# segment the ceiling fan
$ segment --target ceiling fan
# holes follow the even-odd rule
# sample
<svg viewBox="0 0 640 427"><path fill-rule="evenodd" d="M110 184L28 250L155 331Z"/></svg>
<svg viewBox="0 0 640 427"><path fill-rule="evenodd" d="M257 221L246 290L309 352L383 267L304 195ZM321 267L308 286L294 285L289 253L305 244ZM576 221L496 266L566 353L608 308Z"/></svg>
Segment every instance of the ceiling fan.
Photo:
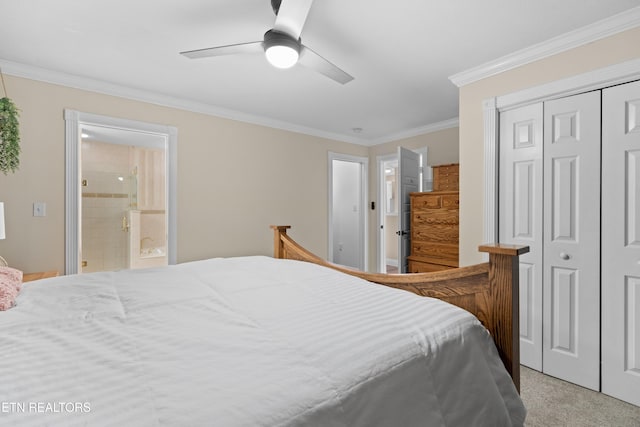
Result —
<svg viewBox="0 0 640 427"><path fill-rule="evenodd" d="M305 22L313 0L271 0L271 5L276 15L275 26L266 32L263 40L259 41L214 47L188 51L180 52L184 56L193 59L226 55L264 53L268 61L277 68L289 68L295 65L296 63L316 71L342 84L348 83L353 77L301 43L300 34Z"/></svg>

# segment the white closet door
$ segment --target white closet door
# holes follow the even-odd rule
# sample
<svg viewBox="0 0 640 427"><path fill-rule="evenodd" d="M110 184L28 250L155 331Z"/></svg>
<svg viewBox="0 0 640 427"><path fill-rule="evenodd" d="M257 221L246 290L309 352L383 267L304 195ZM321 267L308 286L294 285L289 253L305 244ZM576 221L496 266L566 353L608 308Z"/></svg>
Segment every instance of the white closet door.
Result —
<svg viewBox="0 0 640 427"><path fill-rule="evenodd" d="M603 90L603 105L602 238L602 392L640 406L640 81Z"/></svg>
<svg viewBox="0 0 640 427"><path fill-rule="evenodd" d="M543 358L544 372L588 388L599 390L600 370L600 161L600 92L596 91L544 103L544 235L543 274Z"/></svg>
<svg viewBox="0 0 640 427"><path fill-rule="evenodd" d="M499 198L500 202L499 215L499 242L504 243L521 244L530 246L530 252L520 257L519 275L520 291L520 343L521 363L533 369L542 370L542 202L543 110L542 103L500 113L500 163Z"/></svg>

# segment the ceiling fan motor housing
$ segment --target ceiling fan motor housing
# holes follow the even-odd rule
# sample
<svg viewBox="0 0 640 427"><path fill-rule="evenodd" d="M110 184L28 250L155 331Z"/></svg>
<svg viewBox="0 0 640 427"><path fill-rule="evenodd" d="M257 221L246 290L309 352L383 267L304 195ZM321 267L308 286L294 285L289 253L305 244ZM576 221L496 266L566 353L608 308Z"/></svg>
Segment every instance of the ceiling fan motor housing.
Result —
<svg viewBox="0 0 640 427"><path fill-rule="evenodd" d="M300 52L301 40L300 38L296 40L288 34L271 29L267 31L264 35L264 46L265 50L273 46L284 46L289 47L295 50L299 53Z"/></svg>
<svg viewBox="0 0 640 427"><path fill-rule="evenodd" d="M276 15L278 14L281 3L282 0L271 0L271 5L273 10Z"/></svg>

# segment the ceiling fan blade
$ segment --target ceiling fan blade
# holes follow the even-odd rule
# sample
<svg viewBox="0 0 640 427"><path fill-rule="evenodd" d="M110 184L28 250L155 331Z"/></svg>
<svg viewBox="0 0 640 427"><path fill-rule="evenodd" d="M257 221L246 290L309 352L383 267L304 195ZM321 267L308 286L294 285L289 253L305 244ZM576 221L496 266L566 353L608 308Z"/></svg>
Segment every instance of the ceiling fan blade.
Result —
<svg viewBox="0 0 640 427"><path fill-rule="evenodd" d="M303 45L301 48L300 56L298 62L298 64L316 71L328 77L341 84L346 84L355 78L353 77L330 62L325 59L309 48Z"/></svg>
<svg viewBox="0 0 640 427"><path fill-rule="evenodd" d="M280 32L287 34L297 40L300 36L304 24L312 4L313 0L282 0L276 18L275 24L273 29Z"/></svg>
<svg viewBox="0 0 640 427"><path fill-rule="evenodd" d="M243 43L202 49L180 52L180 54L192 59L193 59L226 55L241 54L264 53L263 45L263 41L257 41L255 42Z"/></svg>

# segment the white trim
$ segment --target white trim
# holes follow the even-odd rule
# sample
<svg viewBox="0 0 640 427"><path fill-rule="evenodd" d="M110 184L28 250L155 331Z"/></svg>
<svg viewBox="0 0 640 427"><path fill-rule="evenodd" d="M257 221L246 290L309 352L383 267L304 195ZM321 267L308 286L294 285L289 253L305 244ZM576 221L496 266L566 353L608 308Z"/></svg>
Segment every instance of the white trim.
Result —
<svg viewBox="0 0 640 427"><path fill-rule="evenodd" d="M385 221L385 201L385 190L383 184L385 180L384 162L397 160L397 154L388 154L376 156L377 172L377 177L376 181L377 189L377 222L376 226L377 246L376 268L378 273L386 273L386 253L385 238L385 234L386 230L381 228Z"/></svg>
<svg viewBox="0 0 640 427"><path fill-rule="evenodd" d="M177 233L178 215L177 207L178 201L177 195L178 191L178 187L177 183L178 177L178 129L169 125L167 128L168 139L168 143L166 161L167 180L168 220L168 237L167 248L168 246L167 257L169 265L178 264L177 245L178 237Z"/></svg>
<svg viewBox="0 0 640 427"><path fill-rule="evenodd" d="M496 98L491 98L483 102L484 132L484 168L485 172L484 193L484 213L483 242L488 243L494 243L498 242L498 229L497 225L498 218L497 214L498 210L498 129L498 112L496 108ZM488 258L485 253L484 259Z"/></svg>
<svg viewBox="0 0 640 427"><path fill-rule="evenodd" d="M217 106L177 97L169 96L95 79L4 60L0 60L0 67L4 74L60 85L152 104L224 118L252 124L334 140L361 145L372 145L369 140L321 130L242 112Z"/></svg>
<svg viewBox="0 0 640 427"><path fill-rule="evenodd" d="M64 86L147 103L197 113L283 130L359 145L372 146L400 139L458 126L458 119L452 119L411 129L376 139L370 139L331 132L246 113L239 111L177 97L165 95L92 78L52 70L0 59L0 67L5 74Z"/></svg>
<svg viewBox="0 0 640 427"><path fill-rule="evenodd" d="M328 260L333 261L333 235L332 231L333 213L333 160L337 160L356 163L360 163L361 173L361 180L362 186L360 195L362 208L360 213L361 219L361 226L359 244L362 245L362 254L363 258L362 263L363 267L363 271L368 271L368 175L369 161L368 157L364 157L332 152L328 152Z"/></svg>
<svg viewBox="0 0 640 427"><path fill-rule="evenodd" d="M515 52L497 59L451 76L449 78L456 86L460 87L545 58L619 33L640 26L640 7L635 7L594 23Z"/></svg>
<svg viewBox="0 0 640 427"><path fill-rule="evenodd" d="M599 89L640 79L640 58L574 76L494 98L490 98L483 101L485 120L484 142L485 148L485 181L484 196L485 212L484 225L485 238L493 225L498 230L499 217L495 208L492 214L486 207L492 204L491 189L495 190L495 186L491 183L499 181L499 171L497 167L493 168L487 166L487 152L495 151L495 158L499 158L499 112L525 105ZM490 118L492 106L497 116L495 122ZM490 129L498 122L498 127L494 132Z"/></svg>
<svg viewBox="0 0 640 427"><path fill-rule="evenodd" d="M420 155L420 166L421 168L420 173L421 179L419 185L419 191L425 192L426 190L424 185L425 183L425 178L426 168L430 166L428 166L429 156L428 158L429 146L425 146L417 149L412 150Z"/></svg>
<svg viewBox="0 0 640 427"><path fill-rule="evenodd" d="M398 261L397 259L393 259L387 258L385 259L386 265L387 265L395 267L398 267Z"/></svg>
<svg viewBox="0 0 640 427"><path fill-rule="evenodd" d="M43 68L0 59L0 69L6 74L29 79L123 98L213 116L312 136L366 146L371 146L458 126L458 118L435 123L374 139L336 133L294 124L287 122L245 113L239 111L177 97L160 94L87 77L51 70Z"/></svg>
<svg viewBox="0 0 640 427"><path fill-rule="evenodd" d="M640 59L635 59L624 62L577 75L519 91L496 98L496 108L501 111L508 109L516 108L528 104L573 95L635 80L640 78Z"/></svg>
<svg viewBox="0 0 640 427"><path fill-rule="evenodd" d="M405 130L383 137L371 140L366 145L374 146L385 143L398 141L404 139L426 134L442 130L459 127L459 117L446 120L415 128Z"/></svg>
<svg viewBox="0 0 640 427"><path fill-rule="evenodd" d="M66 157L65 186L66 190L65 197L65 274L77 274L80 270L80 232L81 228L80 199L81 190L79 177L80 169L80 128L83 124L109 127L138 132L154 134L164 138L166 153L168 220L168 264L177 264L177 129L174 127L141 122L126 119L122 119L65 109L64 113L65 125L65 149Z"/></svg>
<svg viewBox="0 0 640 427"><path fill-rule="evenodd" d="M80 113L72 110L64 110L65 128L65 143L66 147L65 152L65 274L73 274L79 272L80 261L79 240L80 236L81 222L79 196L81 192L79 174L80 166L79 143L80 139L79 128Z"/></svg>

